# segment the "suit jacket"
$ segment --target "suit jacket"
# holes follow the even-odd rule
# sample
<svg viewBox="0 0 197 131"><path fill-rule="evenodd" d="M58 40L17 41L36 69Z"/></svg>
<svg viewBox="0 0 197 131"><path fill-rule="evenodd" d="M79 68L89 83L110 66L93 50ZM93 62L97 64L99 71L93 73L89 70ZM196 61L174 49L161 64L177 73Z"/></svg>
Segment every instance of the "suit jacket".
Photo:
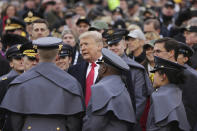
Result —
<svg viewBox="0 0 197 131"><path fill-rule="evenodd" d="M112 76L107 76L102 78L99 82L92 86L92 94L91 99L86 112L86 116L84 118L83 127L83 131L130 131L132 128L134 123L136 123L135 114L132 104L132 103L126 88L120 76L116 75L110 75Z"/></svg>
<svg viewBox="0 0 197 131"><path fill-rule="evenodd" d="M197 107L197 95L196 97L197 91L197 71L190 67L191 66L185 65L186 69L185 68L184 72L185 77L186 75L185 82L186 83L178 85L180 86L183 92L183 97L182 95L183 101L183 103L185 107L188 119L192 128L194 128L195 124L197 124L197 111L196 113Z"/></svg>
<svg viewBox="0 0 197 131"><path fill-rule="evenodd" d="M85 61L82 61L82 62L72 66L68 69L68 73L71 75L76 78L81 85L84 95L85 97L86 83L86 74L88 66L89 63Z"/></svg>
<svg viewBox="0 0 197 131"><path fill-rule="evenodd" d="M168 84L163 86L162 86L152 93L151 98L152 102L149 113L147 123L147 131L173 131L174 128L178 130L188 131L190 130L190 126L188 121L187 118L184 106L182 100L182 92L176 85L172 84ZM171 127L172 123L176 123L173 128Z"/></svg>
<svg viewBox="0 0 197 131"><path fill-rule="evenodd" d="M192 67L195 69L197 69L197 44L195 44L192 48L194 49L194 53L191 58Z"/></svg>
<svg viewBox="0 0 197 131"><path fill-rule="evenodd" d="M3 109L9 110L10 114L7 121L9 126L11 126L13 131L26 130L30 128L34 131L46 131L60 128L61 130L65 131L76 130L76 131L81 129L81 115L84 110L83 95L80 85L75 78L74 78L67 73L60 69L52 63L46 63L40 63L26 72L22 74L12 81L6 94L0 106Z"/></svg>

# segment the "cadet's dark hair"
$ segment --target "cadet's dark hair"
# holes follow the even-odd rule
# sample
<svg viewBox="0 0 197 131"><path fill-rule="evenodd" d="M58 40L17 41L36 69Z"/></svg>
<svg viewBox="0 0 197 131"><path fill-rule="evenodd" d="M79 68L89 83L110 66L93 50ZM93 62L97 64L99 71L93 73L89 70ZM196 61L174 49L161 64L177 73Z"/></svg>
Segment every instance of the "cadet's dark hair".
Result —
<svg viewBox="0 0 197 131"><path fill-rule="evenodd" d="M184 53L180 53L179 51L178 55L181 54L183 54L183 56L188 58L188 61L185 63L188 64L190 66L192 66L191 60L189 55ZM177 55L177 57L178 57L178 56Z"/></svg>
<svg viewBox="0 0 197 131"><path fill-rule="evenodd" d="M145 21L144 24L144 25L148 25L152 23L153 23L154 30L155 29L157 29L155 30L160 29L160 22L156 19L149 19Z"/></svg>
<svg viewBox="0 0 197 131"><path fill-rule="evenodd" d="M168 52L172 50L174 50L175 54L174 57L176 61L178 56L179 45L178 41L175 40L171 38L165 37L157 40L156 40L154 44L160 44L164 43L164 47Z"/></svg>
<svg viewBox="0 0 197 131"><path fill-rule="evenodd" d="M35 20L32 24L32 26L36 23L42 23L46 24L47 28L49 28L49 23L44 19L39 19Z"/></svg>
<svg viewBox="0 0 197 131"><path fill-rule="evenodd" d="M185 79L185 74L184 76L183 70L176 70L162 69L164 70L160 70L157 72L161 75L166 74L167 77L170 83L176 84L180 84L184 83Z"/></svg>

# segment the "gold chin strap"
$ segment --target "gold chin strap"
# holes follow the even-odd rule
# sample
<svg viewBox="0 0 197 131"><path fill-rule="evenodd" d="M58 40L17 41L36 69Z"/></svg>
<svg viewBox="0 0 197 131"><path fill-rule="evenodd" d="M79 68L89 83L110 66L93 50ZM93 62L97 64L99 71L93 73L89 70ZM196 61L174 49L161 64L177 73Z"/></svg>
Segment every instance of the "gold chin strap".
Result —
<svg viewBox="0 0 197 131"><path fill-rule="evenodd" d="M153 83L154 77L154 73L150 73L149 77L152 83Z"/></svg>

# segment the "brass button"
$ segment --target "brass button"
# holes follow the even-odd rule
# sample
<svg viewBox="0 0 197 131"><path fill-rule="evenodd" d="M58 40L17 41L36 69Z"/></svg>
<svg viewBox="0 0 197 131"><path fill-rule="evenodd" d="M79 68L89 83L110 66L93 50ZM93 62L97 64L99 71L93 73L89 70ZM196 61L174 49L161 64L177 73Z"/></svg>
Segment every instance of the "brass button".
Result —
<svg viewBox="0 0 197 131"><path fill-rule="evenodd" d="M56 131L60 131L60 128L59 127L55 128L58 130Z"/></svg>
<svg viewBox="0 0 197 131"><path fill-rule="evenodd" d="M27 128L28 130L32 130L30 129L33 127L29 126Z"/></svg>

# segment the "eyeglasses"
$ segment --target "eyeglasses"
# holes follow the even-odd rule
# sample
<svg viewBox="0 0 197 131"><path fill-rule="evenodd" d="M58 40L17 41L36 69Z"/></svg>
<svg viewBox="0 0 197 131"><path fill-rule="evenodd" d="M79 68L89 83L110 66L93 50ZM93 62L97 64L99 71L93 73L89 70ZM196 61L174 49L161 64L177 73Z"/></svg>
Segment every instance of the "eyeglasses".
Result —
<svg viewBox="0 0 197 131"><path fill-rule="evenodd" d="M156 52L158 54L163 52L167 52L167 51L155 50L153 51L154 55Z"/></svg>

